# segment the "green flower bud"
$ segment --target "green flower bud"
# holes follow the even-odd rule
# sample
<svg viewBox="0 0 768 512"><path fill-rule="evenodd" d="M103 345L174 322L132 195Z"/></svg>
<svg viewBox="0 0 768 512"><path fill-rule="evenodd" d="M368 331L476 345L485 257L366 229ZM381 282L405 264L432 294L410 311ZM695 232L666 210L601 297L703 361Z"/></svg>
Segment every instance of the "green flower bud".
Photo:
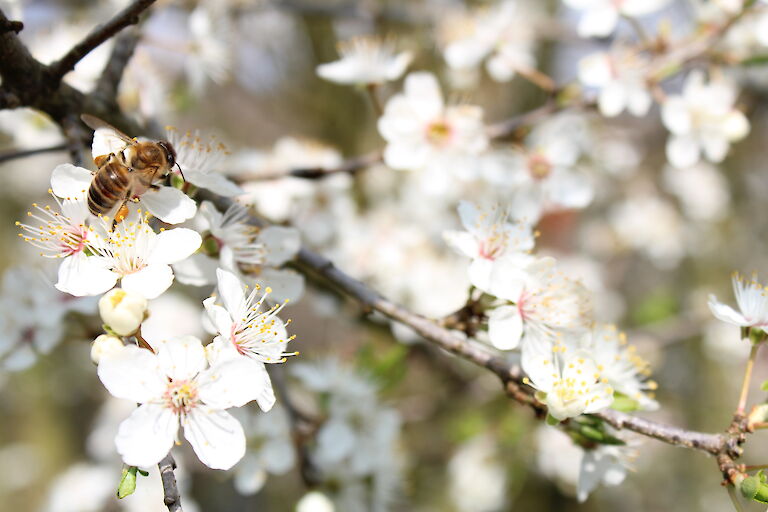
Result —
<svg viewBox="0 0 768 512"><path fill-rule="evenodd" d="M137 472L137 467L133 466L128 467L123 467L121 478L117 491L117 498L122 499L134 493L136 488Z"/></svg>

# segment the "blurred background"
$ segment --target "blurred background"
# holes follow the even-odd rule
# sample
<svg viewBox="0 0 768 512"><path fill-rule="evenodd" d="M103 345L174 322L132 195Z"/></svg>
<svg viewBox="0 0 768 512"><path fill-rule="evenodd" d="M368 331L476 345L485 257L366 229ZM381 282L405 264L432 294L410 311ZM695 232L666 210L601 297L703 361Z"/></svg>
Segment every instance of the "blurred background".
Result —
<svg viewBox="0 0 768 512"><path fill-rule="evenodd" d="M442 239L444 229L459 229L458 200L509 203L519 184L501 180L509 155L548 137L578 145L577 170L593 192L588 207L547 209L538 223L537 253L554 255L568 275L581 279L594 295L596 320L617 324L653 367L661 409L643 415L686 428L715 433L726 428L735 405L749 347L739 343L738 329L716 321L705 307L709 292L731 303L730 272L765 272L768 182L764 152L768 83L756 21L746 16L717 45L719 60L696 60L661 83L665 95L679 94L690 68L725 74L739 86L736 106L750 118L751 131L720 163L701 162L685 168L671 167L664 152L668 135L656 103L645 116L604 117L590 105L596 91L579 83L578 59L620 44L636 44L640 31L679 41L728 16L728 7L712 1L673 0L631 23L624 17L610 36L586 39L576 31L582 13L556 0L519 2L508 30L538 70L569 95L581 96L589 106L568 108L519 129L472 161L481 170L440 183L417 172L394 170L378 162L354 173L339 173L315 180L279 176L294 168L335 167L345 159L384 148L377 127L378 114L365 89L319 78L316 66L339 59L337 42L375 34L414 56L409 69L435 73L447 103L480 105L489 126L548 103L552 94L520 74L498 82L482 65L460 70L446 63L445 50L472 27L473 16L499 7L493 1L160 1L150 8L140 26L141 37L120 86L119 105L136 120L214 135L228 147L220 168L248 192L240 199L271 221L299 228L303 243L330 257L346 272L422 315L439 318L463 307L468 295L467 259L453 252ZM365 315L360 307L309 278L302 297L285 308L300 356L272 370L286 386L295 406L321 425L328 393L364 389L369 405L359 420L372 429L387 424L380 446L370 450L371 474L307 480L285 408L263 415L251 404L241 413L249 433L249 458L232 471L220 472L203 467L186 444L176 449L185 510L293 510L304 497L302 512L333 510L311 490L318 489L341 510L391 510L485 512L509 510L608 511L713 511L731 507L714 460L702 454L639 438L629 474L620 486L599 486L583 504L574 497L582 452L563 434L504 396L495 376L427 345L406 329ZM11 511L165 510L157 474L139 480L137 493L119 502L113 497L122 466L112 444L117 425L133 407L108 397L89 358L90 342L101 331L94 300L67 298L39 281L41 270L51 281L56 271L18 238L14 221L23 220L32 202L46 203L51 170L71 157L64 150L1 162L0 241L3 276L0 318L3 371L0 375L0 508ZM51 62L127 3L119 1L5 1L0 4L7 17L25 22L20 37L41 62ZM169 293L151 303L146 338L192 333L205 340L201 302L213 289L176 283ZM0 112L0 154L64 144L64 135L45 115L25 108ZM92 88L110 54L110 41L87 56L64 80L85 92ZM765 464L768 452L758 432L746 444L745 464ZM766 398L758 384L768 378L766 358L757 361L753 400ZM402 89L402 77L375 90L382 104ZM318 387L306 373L322 373L334 386Z"/></svg>

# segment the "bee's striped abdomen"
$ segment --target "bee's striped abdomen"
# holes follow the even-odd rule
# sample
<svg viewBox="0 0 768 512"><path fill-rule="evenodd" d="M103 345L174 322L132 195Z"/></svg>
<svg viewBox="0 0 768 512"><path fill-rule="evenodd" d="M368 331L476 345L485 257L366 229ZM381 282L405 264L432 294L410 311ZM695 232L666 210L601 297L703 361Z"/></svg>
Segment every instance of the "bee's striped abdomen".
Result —
<svg viewBox="0 0 768 512"><path fill-rule="evenodd" d="M131 181L128 175L129 172L127 168L115 161L110 161L98 170L92 180L88 192L88 207L90 212L95 215L104 214L108 213L119 201L123 201L126 197L130 187Z"/></svg>

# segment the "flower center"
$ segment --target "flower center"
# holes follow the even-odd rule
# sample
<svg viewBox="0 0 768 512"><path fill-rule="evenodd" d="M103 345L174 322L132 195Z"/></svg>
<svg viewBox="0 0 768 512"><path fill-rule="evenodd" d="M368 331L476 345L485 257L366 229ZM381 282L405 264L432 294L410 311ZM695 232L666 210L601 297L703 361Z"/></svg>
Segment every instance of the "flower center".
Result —
<svg viewBox="0 0 768 512"><path fill-rule="evenodd" d="M440 119L432 122L426 127L426 137L430 144L441 147L445 146L449 143L453 133L452 127L444 120Z"/></svg>
<svg viewBox="0 0 768 512"><path fill-rule="evenodd" d="M545 156L538 153L531 154L528 159L528 165L529 171L534 180L540 181L543 180L549 176L552 170L552 166L549 160Z"/></svg>
<svg viewBox="0 0 768 512"><path fill-rule="evenodd" d="M177 414L185 414L192 410L198 403L198 392L196 382L189 380L180 380L176 381L170 381L163 397L166 407L170 409Z"/></svg>

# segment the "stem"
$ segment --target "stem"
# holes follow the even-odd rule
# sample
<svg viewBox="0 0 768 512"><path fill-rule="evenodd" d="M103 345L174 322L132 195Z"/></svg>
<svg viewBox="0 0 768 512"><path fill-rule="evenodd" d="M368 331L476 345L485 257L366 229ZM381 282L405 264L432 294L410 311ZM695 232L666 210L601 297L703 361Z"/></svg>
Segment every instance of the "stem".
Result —
<svg viewBox="0 0 768 512"><path fill-rule="evenodd" d="M139 327L137 331L134 335L137 341L139 347L146 349L152 352L152 353L156 353L156 352L153 348L143 337L141 333L141 327Z"/></svg>
<svg viewBox="0 0 768 512"><path fill-rule="evenodd" d="M646 49L651 49L653 45L651 38L650 38L640 22L636 18L629 16L623 16L630 24L641 42Z"/></svg>
<svg viewBox="0 0 768 512"><path fill-rule="evenodd" d="M744 471L748 472L750 471L754 471L764 469L768 469L768 464L764 464L760 465L748 465L744 466Z"/></svg>
<svg viewBox="0 0 768 512"><path fill-rule="evenodd" d="M735 490L735 486L729 484L727 486L727 490L732 502L734 507L737 512L745 512L739 501L738 495L737 495Z"/></svg>
<svg viewBox="0 0 768 512"><path fill-rule="evenodd" d="M176 463L170 451L158 464L164 493L164 503L170 512L183 512L181 504L180 494L174 472Z"/></svg>
<svg viewBox="0 0 768 512"><path fill-rule="evenodd" d="M759 348L759 344L752 344L751 350L745 371L738 406L735 414L740 417L744 416L745 409L748 396L752 373L757 352Z"/></svg>
<svg viewBox="0 0 768 512"><path fill-rule="evenodd" d="M377 93L378 89L378 84L372 83L368 83L366 86L366 90L371 101L374 109L378 117L382 116L383 112L383 108Z"/></svg>

